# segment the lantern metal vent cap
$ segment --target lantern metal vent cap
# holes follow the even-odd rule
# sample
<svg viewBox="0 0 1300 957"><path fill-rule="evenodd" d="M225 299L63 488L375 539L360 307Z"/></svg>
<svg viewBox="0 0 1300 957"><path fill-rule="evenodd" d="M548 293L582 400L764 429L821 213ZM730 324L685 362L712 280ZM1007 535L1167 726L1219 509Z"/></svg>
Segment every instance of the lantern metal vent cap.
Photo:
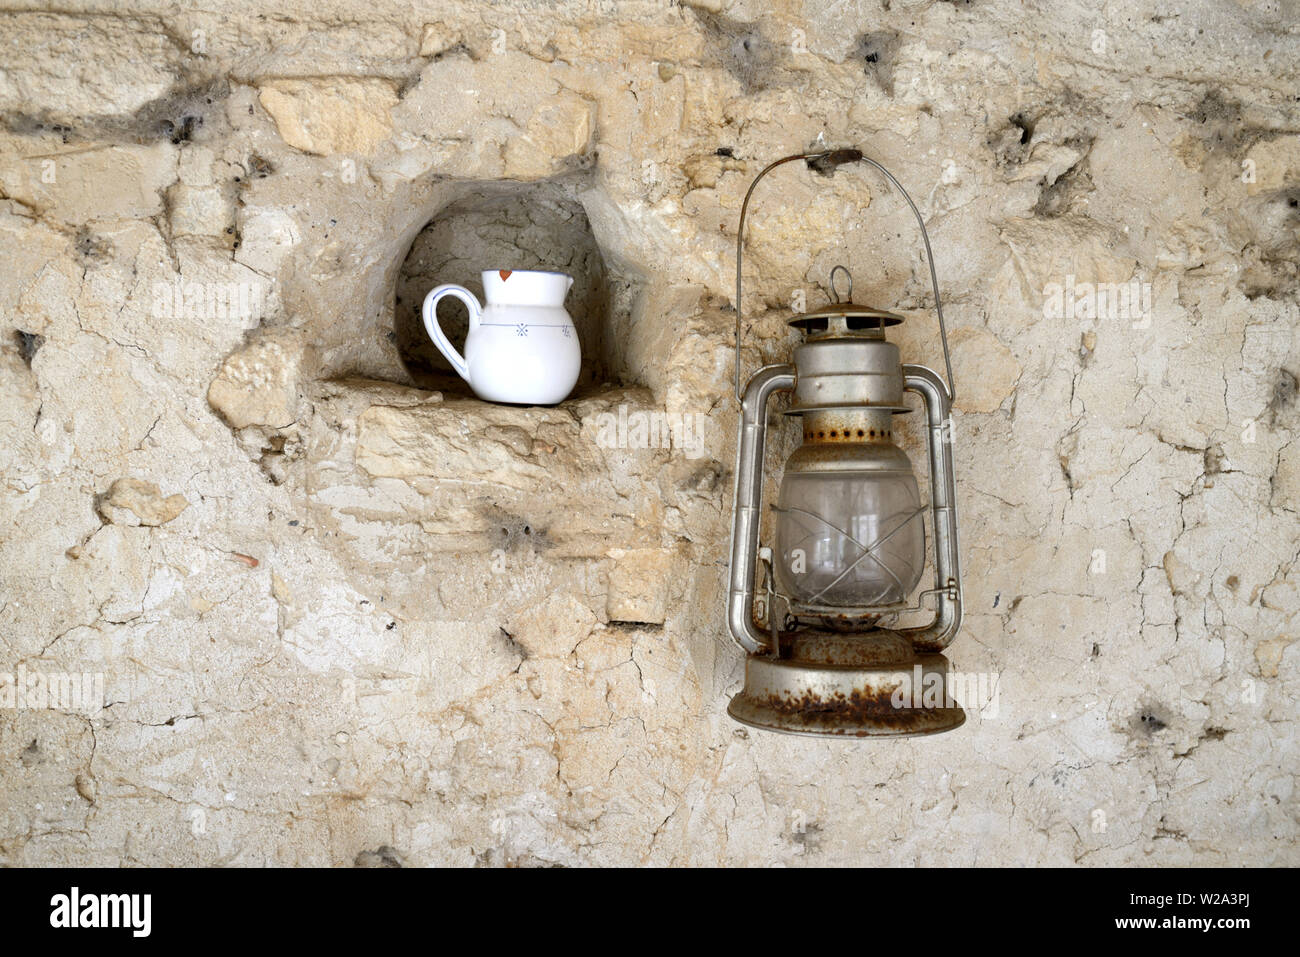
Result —
<svg viewBox="0 0 1300 957"><path fill-rule="evenodd" d="M789 326L802 330L810 339L828 337L862 335L878 335L883 328L901 324L905 317L896 313L868 305L852 303L852 278L847 268L839 264L831 270L830 281L831 291L834 301L821 309L801 314L788 322ZM846 292L841 296L836 286L836 276L842 272L848 283Z"/></svg>

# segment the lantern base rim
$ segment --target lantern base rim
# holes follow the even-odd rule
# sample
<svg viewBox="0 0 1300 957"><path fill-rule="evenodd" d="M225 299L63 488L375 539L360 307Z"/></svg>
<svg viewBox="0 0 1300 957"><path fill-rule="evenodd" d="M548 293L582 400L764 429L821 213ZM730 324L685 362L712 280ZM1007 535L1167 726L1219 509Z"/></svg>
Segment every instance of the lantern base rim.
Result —
<svg viewBox="0 0 1300 957"><path fill-rule="evenodd" d="M746 660L745 686L730 702L727 714L740 723L763 730L808 736L842 738L923 736L952 730L964 724L965 712L950 694L947 679L949 664L942 654L927 654L890 662L842 664L783 659L765 655L750 655Z"/></svg>

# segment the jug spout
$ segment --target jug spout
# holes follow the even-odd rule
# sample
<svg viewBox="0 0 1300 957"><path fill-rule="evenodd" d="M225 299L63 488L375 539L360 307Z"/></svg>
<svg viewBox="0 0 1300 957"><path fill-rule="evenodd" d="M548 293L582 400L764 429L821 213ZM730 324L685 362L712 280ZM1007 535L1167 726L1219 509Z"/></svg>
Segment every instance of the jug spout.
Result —
<svg viewBox="0 0 1300 957"><path fill-rule="evenodd" d="M574 281L573 277L563 273L552 272L499 269L483 271L482 276L485 298L489 304L532 306L563 306L565 298Z"/></svg>

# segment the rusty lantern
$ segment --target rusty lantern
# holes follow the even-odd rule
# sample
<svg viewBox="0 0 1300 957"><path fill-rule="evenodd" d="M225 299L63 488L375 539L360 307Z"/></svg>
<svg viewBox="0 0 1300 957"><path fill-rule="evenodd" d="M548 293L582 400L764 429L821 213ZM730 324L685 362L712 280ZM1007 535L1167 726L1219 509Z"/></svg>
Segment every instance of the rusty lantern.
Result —
<svg viewBox="0 0 1300 957"><path fill-rule="evenodd" d="M948 662L940 652L954 639L961 621L961 593L949 420L953 382L937 278L924 221L914 202L885 168L854 148L788 155L764 168L752 182L742 204L737 239L736 284L736 396L741 404L730 569L728 623L733 638L747 652L744 688L729 703L729 715L746 725L786 733L839 736L918 735L952 730L965 720L964 712L948 693ZM905 198L920 225L932 281L948 384L927 367L902 363L899 348L885 339L884 329L904 321L897 313L852 303L852 279L841 265L830 274L834 304L789 320L805 334L790 363L758 369L741 392L741 285L745 216L755 187L772 169L798 159L827 174L846 163L865 162L883 174ZM793 393L786 415L801 419L803 442L786 462L775 506L773 547L759 547L768 400L777 392ZM931 500L924 506L908 456L893 442L893 416L908 412L903 392L920 395L926 415ZM913 596L924 570L926 514L933 526L935 584ZM904 628L897 624L903 612L922 610L932 598L934 613L928 624ZM842 302L835 283L840 272L849 282Z"/></svg>

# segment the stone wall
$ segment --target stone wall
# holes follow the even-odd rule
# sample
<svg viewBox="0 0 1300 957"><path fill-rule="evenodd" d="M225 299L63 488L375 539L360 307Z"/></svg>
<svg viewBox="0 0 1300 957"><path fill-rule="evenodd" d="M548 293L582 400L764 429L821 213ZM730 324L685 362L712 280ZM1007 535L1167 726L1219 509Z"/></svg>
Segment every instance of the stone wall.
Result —
<svg viewBox="0 0 1300 957"><path fill-rule="evenodd" d="M80 0L47 12L0 6L0 278L0 670L52 691L0 707L0 862L19 864L1297 864L1297 590L1300 586L1300 300L1300 16L1290 2L1229 0L1114 5L894 0L498 3L326 0L188 5ZM858 144L898 175L926 215L947 305L958 394L954 419L967 622L949 654L959 671L998 678L961 730L931 739L832 744L744 730L724 714L743 667L723 623L736 407L731 391L735 229L743 192L767 160L820 145ZM849 266L858 298L908 314L896 337L909 360L942 367L931 295L911 212L870 170L784 167L756 193L747 260L745 370L789 354L789 311L825 303L831 266ZM413 310L427 286L507 264L571 270L587 365L577 393L554 409L479 403L421 341ZM691 441L651 449L607 440L601 423L655 411L699 426ZM52 682L99 675L79 708L54 701ZM1096 287L1135 295L1097 317Z"/></svg>

